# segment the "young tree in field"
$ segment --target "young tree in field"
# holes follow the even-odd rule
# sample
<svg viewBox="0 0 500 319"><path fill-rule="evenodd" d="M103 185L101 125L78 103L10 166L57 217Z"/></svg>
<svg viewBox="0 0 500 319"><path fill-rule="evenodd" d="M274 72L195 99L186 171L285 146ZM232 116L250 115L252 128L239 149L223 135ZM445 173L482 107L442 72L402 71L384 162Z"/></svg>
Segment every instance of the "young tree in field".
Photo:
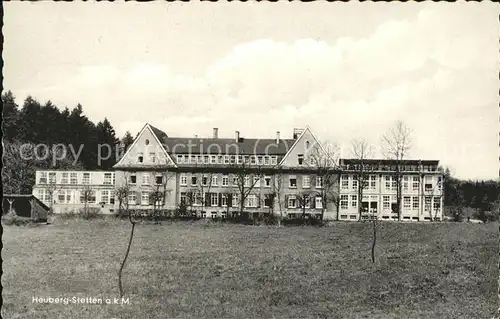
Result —
<svg viewBox="0 0 500 319"><path fill-rule="evenodd" d="M129 209L129 196L132 192L129 184L129 179L128 174L125 174L124 179L124 183L120 186L115 189L115 197L118 203L118 216L123 216L123 215L128 213Z"/></svg>
<svg viewBox="0 0 500 319"><path fill-rule="evenodd" d="M167 195L172 191L167 188L168 181L175 175L170 174L168 170L159 171L151 172L151 182L149 188L149 202L153 207L153 218L157 219L165 204Z"/></svg>
<svg viewBox="0 0 500 319"><path fill-rule="evenodd" d="M306 209L310 208L311 204L311 193L308 191L304 191L299 194L298 194L296 198L297 198L298 207L302 210L301 218L304 220L305 220L306 214Z"/></svg>
<svg viewBox="0 0 500 319"><path fill-rule="evenodd" d="M338 188L338 179L337 162L339 154L339 146L327 141L326 142L315 144L307 151L307 155L306 162L308 166L314 168L316 175L316 185L319 190L319 195L322 200L322 206L320 218L322 221L324 218L324 214L328 203L333 203L338 209L340 198Z"/></svg>
<svg viewBox="0 0 500 319"><path fill-rule="evenodd" d="M89 213L88 204L91 202L95 202L95 192L91 187L90 185L84 185L80 190L80 201L83 201L84 205L84 215L85 217L89 217Z"/></svg>
<svg viewBox="0 0 500 319"><path fill-rule="evenodd" d="M396 180L396 211L399 220L401 220L401 212L402 190L403 161L405 160L411 148L411 130L403 121L396 121L394 125L382 138L382 152L386 158L395 161L395 169L394 176Z"/></svg>
<svg viewBox="0 0 500 319"><path fill-rule="evenodd" d="M351 144L351 157L357 160L357 162L354 166L354 175L358 182L358 208L359 220L361 220L363 211L362 203L364 191L369 185L369 171L367 171L367 165L366 160L371 158L373 155L373 151L370 145L364 140L353 140Z"/></svg>
<svg viewBox="0 0 500 319"><path fill-rule="evenodd" d="M272 186L273 208L273 213L274 211L274 203L276 203L278 207L277 207L279 211L278 220L278 227L281 227L281 225L283 218L284 197L282 193L284 182L284 175L280 168L278 167L277 167L274 174L274 177L271 184Z"/></svg>

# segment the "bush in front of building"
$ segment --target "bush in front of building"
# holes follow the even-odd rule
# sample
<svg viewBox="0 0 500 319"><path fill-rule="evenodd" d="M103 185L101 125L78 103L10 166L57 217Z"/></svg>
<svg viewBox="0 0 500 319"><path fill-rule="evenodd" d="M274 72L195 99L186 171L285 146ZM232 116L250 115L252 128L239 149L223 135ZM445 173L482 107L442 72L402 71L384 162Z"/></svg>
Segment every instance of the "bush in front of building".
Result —
<svg viewBox="0 0 500 319"><path fill-rule="evenodd" d="M2 224L5 225L12 226L10 225L18 226L22 226L29 225L33 223L29 217L23 217L16 215L15 211L10 211L10 212L2 216L1 221L2 219Z"/></svg>

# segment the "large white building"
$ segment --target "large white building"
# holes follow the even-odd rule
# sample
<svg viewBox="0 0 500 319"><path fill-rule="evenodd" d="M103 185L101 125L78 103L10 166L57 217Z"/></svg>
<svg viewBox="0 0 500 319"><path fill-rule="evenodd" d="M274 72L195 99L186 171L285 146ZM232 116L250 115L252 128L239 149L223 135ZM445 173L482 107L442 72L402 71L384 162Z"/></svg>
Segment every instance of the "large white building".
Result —
<svg viewBox="0 0 500 319"><path fill-rule="evenodd" d="M329 157L309 128L303 129L294 129L292 138L283 139L278 131L275 138L262 139L244 138L237 131L234 138L219 138L218 129L214 129L213 136L206 138L188 138L170 137L162 131L146 123L133 143L114 167L115 171L37 171L33 193L56 213L75 212L87 207L97 208L102 213L118 212L118 202L115 198L115 189L126 186L128 208L145 212L170 211L182 208L203 217L224 217L237 214L242 210L251 215L279 214L290 217L323 215L324 219L354 221L360 220L359 209L361 205L361 219L376 217L381 220L421 221L443 219L443 174L438 167L439 162L432 160L406 160L398 162L390 160L363 160L363 170L366 177L361 202L359 198L359 159L341 159L327 167L320 167L314 156ZM401 214L397 214L396 170L401 172Z"/></svg>

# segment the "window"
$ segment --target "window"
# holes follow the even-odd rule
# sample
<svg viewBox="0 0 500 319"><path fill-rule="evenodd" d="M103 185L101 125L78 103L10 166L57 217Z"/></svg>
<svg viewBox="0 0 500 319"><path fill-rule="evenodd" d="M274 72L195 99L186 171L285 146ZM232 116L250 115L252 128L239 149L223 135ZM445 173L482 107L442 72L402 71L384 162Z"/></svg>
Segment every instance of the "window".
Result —
<svg viewBox="0 0 500 319"><path fill-rule="evenodd" d="M182 155L177 155L177 163L182 164L184 161L184 156Z"/></svg>
<svg viewBox="0 0 500 319"><path fill-rule="evenodd" d="M222 194L221 197L221 206L227 206L228 204L228 194Z"/></svg>
<svg viewBox="0 0 500 319"><path fill-rule="evenodd" d="M149 205L149 193L144 191L142 192L141 193L141 205Z"/></svg>
<svg viewBox="0 0 500 319"><path fill-rule="evenodd" d="M269 156L264 156L264 165L269 165L270 164L270 160Z"/></svg>
<svg viewBox="0 0 500 319"><path fill-rule="evenodd" d="M250 178L249 176L245 176L244 179L244 186L246 187L250 187Z"/></svg>
<svg viewBox="0 0 500 319"><path fill-rule="evenodd" d="M217 217L217 212L212 212L211 214L211 218L214 219L218 218Z"/></svg>
<svg viewBox="0 0 500 319"><path fill-rule="evenodd" d="M143 162L144 158L143 159L143 155L144 154L140 153L138 155L138 162L141 163Z"/></svg>
<svg viewBox="0 0 500 319"><path fill-rule="evenodd" d="M78 182L77 173L75 172L71 172L70 175L70 184L76 185Z"/></svg>
<svg viewBox="0 0 500 319"><path fill-rule="evenodd" d="M131 174L133 175L130 175L130 183L132 184L136 184L136 179L137 179L135 174Z"/></svg>
<svg viewBox="0 0 500 319"><path fill-rule="evenodd" d="M442 178L440 175L437 180L437 187L438 191L442 191Z"/></svg>
<svg viewBox="0 0 500 319"><path fill-rule="evenodd" d="M347 175L343 175L341 179L341 187L343 190L347 190L349 187L349 177Z"/></svg>
<svg viewBox="0 0 500 319"><path fill-rule="evenodd" d="M310 155L309 160L310 165L315 165L315 159L312 155L311 157Z"/></svg>
<svg viewBox="0 0 500 319"><path fill-rule="evenodd" d="M46 184L47 182L47 172L40 172L39 183L42 184Z"/></svg>
<svg viewBox="0 0 500 319"><path fill-rule="evenodd" d="M310 188L310 176L304 175L302 179L302 188Z"/></svg>
<svg viewBox="0 0 500 319"><path fill-rule="evenodd" d="M208 186L208 178L207 176L203 176L202 179L202 186Z"/></svg>
<svg viewBox="0 0 500 319"><path fill-rule="evenodd" d="M318 209L322 209L323 207L322 197L320 196L316 196L315 199L315 207Z"/></svg>
<svg viewBox="0 0 500 319"><path fill-rule="evenodd" d="M296 188L297 186L297 181L296 176L290 176L289 181L289 187L292 188Z"/></svg>
<svg viewBox="0 0 500 319"><path fill-rule="evenodd" d="M237 186L238 184L238 177L234 176L233 176L232 180L232 184L233 186Z"/></svg>
<svg viewBox="0 0 500 319"><path fill-rule="evenodd" d="M229 182L229 176L227 175L223 175L222 178L222 186L228 186Z"/></svg>
<svg viewBox="0 0 500 319"><path fill-rule="evenodd" d="M103 184L107 185L111 185L112 183L111 181L112 177L112 173L105 173L104 176L104 180Z"/></svg>
<svg viewBox="0 0 500 319"><path fill-rule="evenodd" d="M238 155L237 158L237 164L242 164L243 162L242 156L240 155Z"/></svg>
<svg viewBox="0 0 500 319"><path fill-rule="evenodd" d="M309 196L305 196L303 197L304 207L306 208L310 208L310 198Z"/></svg>
<svg viewBox="0 0 500 319"><path fill-rule="evenodd" d="M197 155L197 163L199 164L203 164L203 156L199 155Z"/></svg>
<svg viewBox="0 0 500 319"><path fill-rule="evenodd" d="M390 200L390 196L383 196L383 209L390 209L391 207L390 202L391 204Z"/></svg>
<svg viewBox="0 0 500 319"><path fill-rule="evenodd" d="M230 156L228 155L224 155L224 164L230 164Z"/></svg>
<svg viewBox="0 0 500 319"><path fill-rule="evenodd" d="M203 156L203 163L205 164L209 164L209 160L210 160L208 155L204 155L206 156Z"/></svg>
<svg viewBox="0 0 500 319"><path fill-rule="evenodd" d="M409 187L409 178L408 176L404 176L403 179L403 191L406 192L408 191Z"/></svg>
<svg viewBox="0 0 500 319"><path fill-rule="evenodd" d="M406 195L403 199L403 206L405 210L410 210L411 206L411 197L407 196Z"/></svg>
<svg viewBox="0 0 500 319"><path fill-rule="evenodd" d="M257 199L256 195L252 194L249 194L246 199L246 207L257 207Z"/></svg>
<svg viewBox="0 0 500 319"><path fill-rule="evenodd" d="M391 176L385 176L385 186L386 190L391 190Z"/></svg>
<svg viewBox="0 0 500 319"><path fill-rule="evenodd" d="M412 189L413 191L417 191L419 190L420 182L420 178L418 176L414 176L412 182Z"/></svg>
<svg viewBox="0 0 500 319"><path fill-rule="evenodd" d="M260 180L260 177L258 176L254 176L253 179L253 186L257 186Z"/></svg>
<svg viewBox="0 0 500 319"><path fill-rule="evenodd" d="M49 172L48 177L49 175L49 183L51 184L55 184L56 182L56 173L54 172ZM85 173L88 174L90 173Z"/></svg>
<svg viewBox="0 0 500 319"><path fill-rule="evenodd" d="M103 204L108 204L109 202L109 198L110 194L108 190L102 190L101 193L101 202L105 203Z"/></svg>
<svg viewBox="0 0 500 319"><path fill-rule="evenodd" d="M291 208L296 208L296 197L294 195L290 195L288 198L288 207Z"/></svg>
<svg viewBox="0 0 500 319"><path fill-rule="evenodd" d="M262 156L257 156L257 163L258 165L262 165L263 161Z"/></svg>
<svg viewBox="0 0 500 319"><path fill-rule="evenodd" d="M413 210L419 210L419 198L418 196L414 196L413 198L412 207Z"/></svg>
<svg viewBox="0 0 500 319"><path fill-rule="evenodd" d="M376 182L377 176L373 175L372 175L368 178L370 178L370 187L369 185L370 190L376 190Z"/></svg>
<svg viewBox="0 0 500 319"><path fill-rule="evenodd" d="M343 211L344 210L348 209L348 195L341 195L340 202L340 207Z"/></svg>
<svg viewBox="0 0 500 319"><path fill-rule="evenodd" d="M358 188L358 181L357 176L353 176L352 185L352 189L355 190Z"/></svg>
<svg viewBox="0 0 500 319"><path fill-rule="evenodd" d="M181 186L187 186L187 176L185 174L181 174L180 178L180 182Z"/></svg>
<svg viewBox="0 0 500 319"><path fill-rule="evenodd" d="M136 193L130 193L128 196L128 204L131 205L136 205L137 198L136 197Z"/></svg>
<svg viewBox="0 0 500 319"><path fill-rule="evenodd" d="M250 156L250 164L255 165L256 163L256 157L254 156Z"/></svg>
<svg viewBox="0 0 500 319"><path fill-rule="evenodd" d="M438 198L434 198L433 201L433 211L439 211L441 206L440 199Z"/></svg>
<svg viewBox="0 0 500 319"><path fill-rule="evenodd" d="M198 205L198 206L202 205L203 199L204 197L200 191L196 191L193 195L194 201L193 205Z"/></svg>
<svg viewBox="0 0 500 319"><path fill-rule="evenodd" d="M196 164L196 156L195 155L191 155L190 158L190 164Z"/></svg>
<svg viewBox="0 0 500 319"><path fill-rule="evenodd" d="M317 176L316 179L316 188L322 188L323 186L323 180L321 176Z"/></svg>
<svg viewBox="0 0 500 319"><path fill-rule="evenodd" d="M222 155L218 155L217 158L217 162L218 164L222 164L223 162L223 156Z"/></svg>
<svg viewBox="0 0 500 319"><path fill-rule="evenodd" d="M155 181L157 185L159 185L163 183L163 175L159 174L158 173L155 177Z"/></svg>
<svg viewBox="0 0 500 319"><path fill-rule="evenodd" d="M197 185L197 177L196 176L192 176L191 179L191 185Z"/></svg>
<svg viewBox="0 0 500 319"><path fill-rule="evenodd" d="M144 173L142 176L142 184L145 185L149 185L150 183L150 177L149 173Z"/></svg>
<svg viewBox="0 0 500 319"><path fill-rule="evenodd" d="M215 155L211 155L210 158L210 163L212 164L216 164L217 162L217 157Z"/></svg>
<svg viewBox="0 0 500 319"><path fill-rule="evenodd" d="M61 184L68 184L68 174L67 172L63 172L61 175Z"/></svg>
<svg viewBox="0 0 500 319"><path fill-rule="evenodd" d="M277 165L277 156L272 156L271 159L271 165Z"/></svg>
<svg viewBox="0 0 500 319"><path fill-rule="evenodd" d="M432 191L432 184L430 184L426 183L424 187L425 191Z"/></svg>
<svg viewBox="0 0 500 319"><path fill-rule="evenodd" d="M211 199L210 197L211 202L211 206L218 206L218 194L216 193L211 193Z"/></svg>
<svg viewBox="0 0 500 319"><path fill-rule="evenodd" d="M239 206L239 195L237 194L233 194L232 199L232 206L235 207Z"/></svg>
<svg viewBox="0 0 500 319"><path fill-rule="evenodd" d="M150 153L149 156L151 162L154 163L156 162L156 154L154 153Z"/></svg>
<svg viewBox="0 0 500 319"><path fill-rule="evenodd" d="M264 199L264 207L269 208L269 207L273 207L273 195L269 194L265 194Z"/></svg>
<svg viewBox="0 0 500 319"><path fill-rule="evenodd" d="M65 199L65 193L64 191L60 191L58 194L58 195L57 199L59 203L64 203Z"/></svg>
<svg viewBox="0 0 500 319"><path fill-rule="evenodd" d="M264 176L264 187L271 187L271 177L269 176Z"/></svg>
<svg viewBox="0 0 500 319"><path fill-rule="evenodd" d="M425 199L425 203L424 210L426 211L430 211L431 207L431 197L426 196Z"/></svg>
<svg viewBox="0 0 500 319"><path fill-rule="evenodd" d="M351 207L356 208L357 208L358 204L358 202L357 195L351 195Z"/></svg>

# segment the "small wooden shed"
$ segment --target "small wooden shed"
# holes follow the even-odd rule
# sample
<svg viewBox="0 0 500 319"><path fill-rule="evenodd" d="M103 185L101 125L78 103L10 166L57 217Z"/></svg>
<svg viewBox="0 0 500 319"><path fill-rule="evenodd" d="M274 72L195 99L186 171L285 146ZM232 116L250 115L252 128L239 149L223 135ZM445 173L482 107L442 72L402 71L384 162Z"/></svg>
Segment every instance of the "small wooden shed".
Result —
<svg viewBox="0 0 500 319"><path fill-rule="evenodd" d="M35 196L31 194L4 194L2 201L2 214L4 215L8 213L11 209L14 210L17 216L30 218L34 221L47 221L47 216L50 208L41 201Z"/></svg>

